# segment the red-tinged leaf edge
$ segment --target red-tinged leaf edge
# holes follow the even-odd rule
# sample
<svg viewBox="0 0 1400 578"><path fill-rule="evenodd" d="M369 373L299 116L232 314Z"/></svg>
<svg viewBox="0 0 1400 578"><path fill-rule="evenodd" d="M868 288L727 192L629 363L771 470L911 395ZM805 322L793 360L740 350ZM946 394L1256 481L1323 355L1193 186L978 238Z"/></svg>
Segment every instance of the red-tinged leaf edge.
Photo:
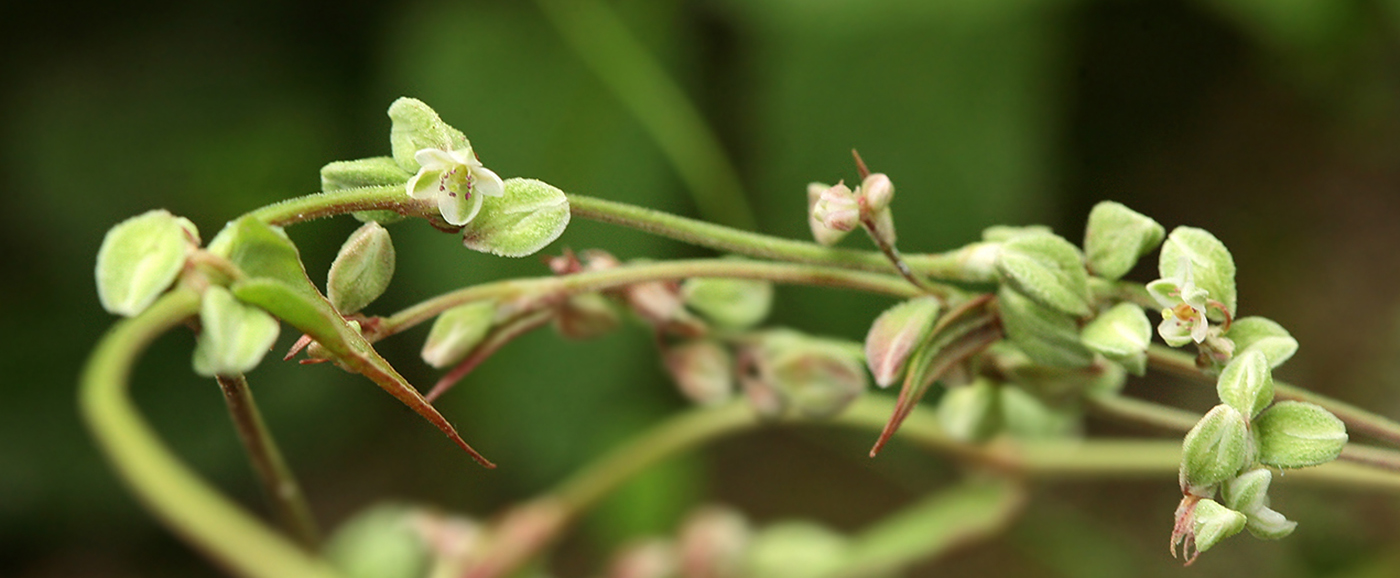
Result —
<svg viewBox="0 0 1400 578"><path fill-rule="evenodd" d="M928 339L911 357L895 410L870 452L871 457L876 457L934 382L958 363L982 351L1003 337L999 319L996 315L993 295L988 294L965 302L944 316L930 334Z"/></svg>

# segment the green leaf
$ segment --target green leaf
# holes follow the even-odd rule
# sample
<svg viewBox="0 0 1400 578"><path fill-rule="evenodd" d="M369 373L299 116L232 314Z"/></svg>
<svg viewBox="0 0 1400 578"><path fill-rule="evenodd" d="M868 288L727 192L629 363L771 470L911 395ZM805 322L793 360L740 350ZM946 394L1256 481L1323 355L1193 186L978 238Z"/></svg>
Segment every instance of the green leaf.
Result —
<svg viewBox="0 0 1400 578"><path fill-rule="evenodd" d="M1091 351L1101 354L1118 363L1135 375L1142 376L1146 370L1146 352L1152 336L1152 325L1141 307L1131 303L1120 303L1097 317L1083 328L1080 333L1081 342Z"/></svg>
<svg viewBox="0 0 1400 578"><path fill-rule="evenodd" d="M322 191L328 192L354 188L388 186L404 186L413 175L405 170L391 157L373 157L357 160L332 162L324 166L320 172Z"/></svg>
<svg viewBox="0 0 1400 578"><path fill-rule="evenodd" d="M417 151L429 148L451 151L469 148L470 144L463 133L444 122L434 110L420 100L406 97L401 97L391 104L388 114L392 121L392 125L390 138L393 158L402 170L409 173L415 173L421 168L415 157Z"/></svg>
<svg viewBox="0 0 1400 578"><path fill-rule="evenodd" d="M982 351L1003 337L989 294L960 304L944 316L910 357L904 382L897 400L895 409L869 454L876 456L932 385L958 363Z"/></svg>
<svg viewBox="0 0 1400 578"><path fill-rule="evenodd" d="M1204 499L1196 504L1193 525L1196 552L1200 553L1208 550L1221 541L1238 533L1244 529L1247 521L1246 516L1239 512L1229 509L1210 499Z"/></svg>
<svg viewBox="0 0 1400 578"><path fill-rule="evenodd" d="M1250 351L1258 351L1264 354L1271 368L1277 368L1293 356L1299 347L1298 343L1285 328L1273 321L1263 317L1254 316L1235 320L1230 329L1225 335L1235 344L1237 355Z"/></svg>
<svg viewBox="0 0 1400 578"><path fill-rule="evenodd" d="M127 316L134 316L150 306L175 280L183 268L188 255L198 246L199 238L196 228L190 221L163 210L152 210L119 223L107 232L98 253L95 274L99 299L104 309L112 313Z"/></svg>
<svg viewBox="0 0 1400 578"><path fill-rule="evenodd" d="M1049 366L1070 368L1087 366L1093 362L1093 353L1081 342L1079 329L1075 319L1059 311L1042 305L1011 289L1004 287L998 292L998 306L1000 317L1007 339L1036 363Z"/></svg>
<svg viewBox="0 0 1400 578"><path fill-rule="evenodd" d="M341 247L328 272L327 286L328 300L343 314L351 314L359 311L383 294L392 279L395 268L395 251L388 231L377 223L366 223L354 232Z"/></svg>
<svg viewBox="0 0 1400 578"><path fill-rule="evenodd" d="M1202 229L1187 227L1178 227L1171 232L1162 248L1159 263L1159 275L1165 279L1185 279L1185 266L1189 262L1194 285L1208 292L1209 299L1222 303L1232 316L1236 310L1237 295L1235 281L1236 268L1231 255L1227 248L1212 234ZM1221 321L1225 318L1217 309L1207 307L1207 314L1212 320Z"/></svg>
<svg viewBox="0 0 1400 578"><path fill-rule="evenodd" d="M1255 350L1236 355L1225 368L1218 379L1217 390L1220 399L1238 410L1248 418L1252 419L1273 401L1274 393L1274 384L1266 356L1259 351Z"/></svg>
<svg viewBox="0 0 1400 578"><path fill-rule="evenodd" d="M340 526L327 543L325 549L326 558L349 578L420 578L428 572L432 554L431 545L418 527L431 516L400 505L386 504L375 506L358 514Z"/></svg>
<svg viewBox="0 0 1400 578"><path fill-rule="evenodd" d="M463 241L465 246L473 250L509 257L521 257L534 254L559 237L569 223L571 214L567 198L562 191L539 180L513 178L504 181L505 193L499 197L485 197L480 213L463 227Z"/></svg>
<svg viewBox="0 0 1400 578"><path fill-rule="evenodd" d="M202 297L200 313L201 329L193 356L194 372L205 377L238 375L250 371L259 364L277 339L280 327L276 319L260 309L242 304L226 288L215 285L207 288Z"/></svg>
<svg viewBox="0 0 1400 578"><path fill-rule="evenodd" d="M685 281L680 290L686 305L722 327L740 329L754 326L766 318L770 310L773 296L773 287L770 282L759 280L715 278L693 278Z"/></svg>
<svg viewBox="0 0 1400 578"><path fill-rule="evenodd" d="M1053 234L1027 234L1013 237L1003 243L997 263L997 268L1006 284L1040 304L1064 313L1079 317L1087 316L1091 313L1086 270L1078 250L1066 240Z"/></svg>
<svg viewBox="0 0 1400 578"><path fill-rule="evenodd" d="M448 309L438 316L433 325L422 349L421 356L430 366L441 369L457 363L475 348L495 324L497 309L495 301L477 301Z"/></svg>
<svg viewBox="0 0 1400 578"><path fill-rule="evenodd" d="M941 309L940 301L932 296L913 299L898 304L884 311L873 323L865 340L865 355L867 364L877 384L881 387L887 387L902 377L906 364L915 347L925 342Z"/></svg>
<svg viewBox="0 0 1400 578"><path fill-rule="evenodd" d="M1105 201L1099 203L1091 210L1086 229L1084 245L1089 269L1098 277L1113 280L1119 279L1131 270L1141 256L1149 252L1162 242L1165 230L1159 223L1116 202Z"/></svg>
<svg viewBox="0 0 1400 578"><path fill-rule="evenodd" d="M1259 438L1259 461L1267 465L1280 468L1299 468L1326 463L1336 458L1348 440L1344 423L1324 408L1310 403L1294 401L1282 401L1260 414L1254 425Z"/></svg>

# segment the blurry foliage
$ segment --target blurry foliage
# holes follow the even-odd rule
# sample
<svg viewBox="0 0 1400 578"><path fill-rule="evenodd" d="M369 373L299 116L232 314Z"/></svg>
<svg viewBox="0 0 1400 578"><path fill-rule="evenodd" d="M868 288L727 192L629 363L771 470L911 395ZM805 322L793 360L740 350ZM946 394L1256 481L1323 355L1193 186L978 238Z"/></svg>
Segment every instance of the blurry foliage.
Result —
<svg viewBox="0 0 1400 578"><path fill-rule="evenodd" d="M1395 416L1400 409L1395 366L1363 361L1396 350L1397 334L1397 302L1400 123L1400 4L1392 0L1201 0L1195 3L1045 0L963 1L625 0L613 4L709 119L740 170L764 231L802 238L805 183L856 179L849 148L896 181L896 221L906 251L938 250L970 241L988 224L1046 223L1073 240L1092 201L1119 200L1169 225L1191 224L1215 230L1240 256L1242 301L1286 324L1304 345L1291 378ZM76 421L72 394L79 358L112 321L97 305L90 270L103 231L125 217L159 206L191 218L209 239L226 220L257 206L314 190L322 163L387 153L385 106L400 94L421 97L468 134L486 162L503 176L536 176L563 189L693 215L691 198L635 119L565 45L531 2L426 2L379 5L308 2L86 4L10 3L0 8L0 177L6 337L0 415L0 575L188 575L215 573L158 529L117 483ZM370 384L329 367L269 363L250 375L253 388L324 521L335 522L373 500L400 496L486 516L549 485L638 429L681 407L644 332L631 329L593 342L569 343L544 331L511 345L442 402L443 412L502 469L484 473ZM607 504L584 530L584 563L635 533L670 531L683 511L706 496L755 505L810 476L856 476L845 493L779 514L865 522L890 508L888 493L911 496L938 478L914 468L867 462L838 436L778 436L778 449L836 445L823 468L736 488L712 462L745 469L722 449L686 458L639 480ZM1043 507L994 551L1012 556L959 555L944 570L978 575L1031 568L1043 575L1178 575L1159 547L1175 486L1165 481L1093 494L1047 490L1037 500L1070 500L1077 508ZM137 374L137 398L167 439L199 469L252 504L258 498L213 385L187 372L190 337L176 334L157 343ZM1193 569L1210 576L1273 557L1270 568L1291 576L1393 574L1396 507L1373 496L1353 496L1347 511L1283 544L1234 544ZM371 313L386 313L433 294L488 279L547 273L537 259L503 260L463 251L454 240L415 223L394 228L400 275ZM777 321L819 333L859 336L886 300L789 286L778 290ZM580 220L559 245L606 248L623 258L699 255L702 250ZM301 226L291 232L317 280L353 223L342 220ZM416 384L435 378L416 358L425 329L386 342L381 349ZM1068 538L1066 526L1134 545L1081 566L1062 551L1104 549L1104 544ZM1179 387L1150 395L1191 395ZM1332 557L1341 539L1348 558ZM1348 521L1365 525L1334 535Z"/></svg>

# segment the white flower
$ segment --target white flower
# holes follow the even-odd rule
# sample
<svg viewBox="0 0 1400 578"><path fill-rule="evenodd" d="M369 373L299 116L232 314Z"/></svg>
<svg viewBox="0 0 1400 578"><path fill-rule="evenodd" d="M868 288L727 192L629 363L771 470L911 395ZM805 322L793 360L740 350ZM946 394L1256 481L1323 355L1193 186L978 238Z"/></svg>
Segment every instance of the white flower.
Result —
<svg viewBox="0 0 1400 578"><path fill-rule="evenodd" d="M1179 347L1193 341L1199 343L1205 340L1209 327L1206 315L1206 308L1210 296L1207 290L1196 287L1193 279L1191 261L1183 257L1180 277L1165 279L1159 279L1148 284L1146 289L1164 308L1162 312L1163 320L1157 331L1170 346Z"/></svg>
<svg viewBox="0 0 1400 578"><path fill-rule="evenodd" d="M504 194L503 181L497 174L483 166L471 149L469 147L450 151L433 148L419 149L413 157L420 165L419 171L407 182L407 190L410 197L417 199L436 199L443 218L449 223L456 226L464 225L471 221L481 209L484 196L500 197Z"/></svg>

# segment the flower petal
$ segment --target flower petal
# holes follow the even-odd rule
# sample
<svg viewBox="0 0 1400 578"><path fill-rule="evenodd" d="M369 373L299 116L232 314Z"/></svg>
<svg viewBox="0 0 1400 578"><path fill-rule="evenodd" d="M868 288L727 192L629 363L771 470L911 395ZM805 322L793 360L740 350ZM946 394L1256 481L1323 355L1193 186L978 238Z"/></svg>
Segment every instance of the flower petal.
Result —
<svg viewBox="0 0 1400 578"><path fill-rule="evenodd" d="M454 165L461 164L455 157L453 153L439 149L433 148L425 148L417 151L414 156L415 160L420 164L423 169L432 170L448 170Z"/></svg>
<svg viewBox="0 0 1400 578"><path fill-rule="evenodd" d="M439 197L439 208L444 219L449 223L456 226L462 226L473 220L480 210L482 205L483 195L475 192L467 193L455 193L449 190L441 193Z"/></svg>
<svg viewBox="0 0 1400 578"><path fill-rule="evenodd" d="M411 198L418 199L430 199L435 198L439 192L440 182L443 171L430 169L426 165L408 181L406 186L408 194Z"/></svg>
<svg viewBox="0 0 1400 578"><path fill-rule="evenodd" d="M1206 338L1209 327L1209 325L1205 316L1205 312L1202 310L1197 312L1193 320L1190 332L1190 336L1193 341L1200 344Z"/></svg>
<svg viewBox="0 0 1400 578"><path fill-rule="evenodd" d="M478 164L472 170L472 174L474 178L473 189L474 194L495 197L501 197L504 193L504 187L502 179L494 172Z"/></svg>
<svg viewBox="0 0 1400 578"><path fill-rule="evenodd" d="M1169 308L1174 306L1181 302L1181 289L1175 280L1167 279L1160 279L1147 283L1146 288L1149 293L1161 306Z"/></svg>
<svg viewBox="0 0 1400 578"><path fill-rule="evenodd" d="M1158 327L1158 332L1166 343L1173 347L1180 347L1191 342L1193 338L1189 333L1187 329L1187 325L1180 320L1174 317L1166 317Z"/></svg>

